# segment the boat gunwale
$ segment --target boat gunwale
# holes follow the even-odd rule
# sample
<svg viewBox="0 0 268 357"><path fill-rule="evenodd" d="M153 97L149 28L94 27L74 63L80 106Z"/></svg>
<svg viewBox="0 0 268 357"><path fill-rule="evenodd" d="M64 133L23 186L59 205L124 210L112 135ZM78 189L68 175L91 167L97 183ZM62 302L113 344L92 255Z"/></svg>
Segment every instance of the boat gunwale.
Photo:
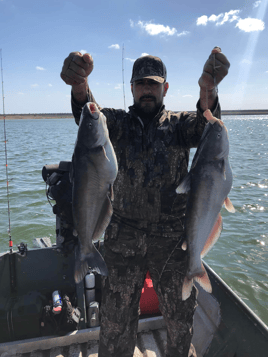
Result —
<svg viewBox="0 0 268 357"><path fill-rule="evenodd" d="M0 354L7 352L14 354L19 353L29 353L38 350L49 350L53 348L60 347L68 346L72 344L78 344L85 343L89 341L98 341L99 339L100 326L95 327L78 330L68 333L63 336L47 336L34 338L30 339L13 341L0 344ZM155 316L157 317L144 318L140 318L138 328L138 333L143 332L157 330L165 327L163 316Z"/></svg>

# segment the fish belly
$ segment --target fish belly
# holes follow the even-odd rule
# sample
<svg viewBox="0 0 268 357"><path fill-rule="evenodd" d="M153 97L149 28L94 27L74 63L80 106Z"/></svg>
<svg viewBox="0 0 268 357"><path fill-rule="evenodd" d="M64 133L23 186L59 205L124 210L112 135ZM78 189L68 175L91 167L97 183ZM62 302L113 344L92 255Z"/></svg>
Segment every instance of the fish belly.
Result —
<svg viewBox="0 0 268 357"><path fill-rule="evenodd" d="M74 227L78 235L80 246L84 254L87 254L91 249L93 232L99 215L99 200L100 196L98 175L94 165L84 157L76 159L75 172L75 178L73 186L73 213Z"/></svg>
<svg viewBox="0 0 268 357"><path fill-rule="evenodd" d="M191 278L202 273L203 269L202 268L201 253L214 226L223 203L224 199L223 195L221 193L221 186L214 176L206 175L203 179L200 175L190 192L187 204L185 226L185 232L188 249L189 265L187 275L190 279Z"/></svg>

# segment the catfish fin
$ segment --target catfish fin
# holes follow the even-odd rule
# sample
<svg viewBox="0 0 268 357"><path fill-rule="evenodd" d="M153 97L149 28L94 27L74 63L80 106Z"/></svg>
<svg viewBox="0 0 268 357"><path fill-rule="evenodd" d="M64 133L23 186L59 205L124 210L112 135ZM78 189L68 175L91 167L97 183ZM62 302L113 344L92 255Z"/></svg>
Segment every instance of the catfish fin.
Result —
<svg viewBox="0 0 268 357"><path fill-rule="evenodd" d="M107 155L106 152L105 148L104 147L103 145L102 148L105 158L110 162L110 160Z"/></svg>
<svg viewBox="0 0 268 357"><path fill-rule="evenodd" d="M88 254L82 259L81 258L80 248L78 254L76 258L75 266L74 279L77 284L81 282L87 273L89 269L89 268L93 271L97 272L99 274L104 276L108 276L108 270L105 262L103 258L99 252L95 247L93 243L92 248L92 252Z"/></svg>
<svg viewBox="0 0 268 357"><path fill-rule="evenodd" d="M114 200L114 193L113 186L111 183L110 188L110 198L113 203Z"/></svg>
<svg viewBox="0 0 268 357"><path fill-rule="evenodd" d="M186 251L187 249L187 243L185 240L182 244L181 249L182 247L182 250Z"/></svg>
<svg viewBox="0 0 268 357"><path fill-rule="evenodd" d="M226 168L225 159L220 155L218 156L217 156L213 159L218 160L219 160L219 164L221 172L221 173L223 176L224 182L226 179Z"/></svg>
<svg viewBox="0 0 268 357"><path fill-rule="evenodd" d="M225 207L229 212L234 213L235 213L235 209L231 201L227 196L224 202Z"/></svg>
<svg viewBox="0 0 268 357"><path fill-rule="evenodd" d="M226 170L225 165L225 161L224 159L223 168L223 176L225 182L226 180Z"/></svg>
<svg viewBox="0 0 268 357"><path fill-rule="evenodd" d="M185 276L182 288L182 301L184 301L190 297L194 283L193 284L193 279L189 279L186 277Z"/></svg>
<svg viewBox="0 0 268 357"><path fill-rule="evenodd" d="M217 219L210 233L202 250L201 254L201 258L203 258L210 250L217 241L219 239L223 226L222 222L222 218L220 214L219 214Z"/></svg>
<svg viewBox="0 0 268 357"><path fill-rule="evenodd" d="M74 156L73 154L72 159L69 172L69 177L70 183L73 183L75 175L74 164Z"/></svg>
<svg viewBox="0 0 268 357"><path fill-rule="evenodd" d="M190 191L191 177L190 171L184 178L177 188L176 191L177 194L181 194L186 193Z"/></svg>
<svg viewBox="0 0 268 357"><path fill-rule="evenodd" d="M211 293L212 293L212 287L209 278L205 269L202 263L202 268L203 272L202 274L194 277L194 280L198 282L199 284L206 292Z"/></svg>
<svg viewBox="0 0 268 357"><path fill-rule="evenodd" d="M99 240L109 224L113 213L113 208L110 200L108 196L109 195L107 195L103 203L99 216L98 220L96 224L92 238L92 241Z"/></svg>

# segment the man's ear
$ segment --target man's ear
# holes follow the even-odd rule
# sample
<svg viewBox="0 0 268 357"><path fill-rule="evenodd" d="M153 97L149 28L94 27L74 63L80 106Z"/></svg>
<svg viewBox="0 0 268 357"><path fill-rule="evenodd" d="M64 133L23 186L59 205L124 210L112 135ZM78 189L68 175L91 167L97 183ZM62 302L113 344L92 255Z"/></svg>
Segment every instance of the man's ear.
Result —
<svg viewBox="0 0 268 357"><path fill-rule="evenodd" d="M164 96L166 96L167 91L169 87L169 83L167 82L165 82L164 87Z"/></svg>
<svg viewBox="0 0 268 357"><path fill-rule="evenodd" d="M133 84L131 84L131 90L133 96Z"/></svg>

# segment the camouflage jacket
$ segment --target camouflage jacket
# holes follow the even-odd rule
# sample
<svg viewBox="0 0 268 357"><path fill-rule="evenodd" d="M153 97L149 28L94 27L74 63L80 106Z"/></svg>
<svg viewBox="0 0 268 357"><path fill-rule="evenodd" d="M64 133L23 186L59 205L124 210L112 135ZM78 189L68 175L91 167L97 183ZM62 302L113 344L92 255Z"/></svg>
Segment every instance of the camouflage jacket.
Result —
<svg viewBox="0 0 268 357"><path fill-rule="evenodd" d="M183 219L185 211L187 195L178 195L175 190L188 171L188 167L190 148L197 147L207 120L202 116L203 112L197 102L197 113L167 111L164 105L157 115L145 128L142 121L135 112L134 106L129 107L129 111L106 108L101 109L107 119L110 138L114 148L118 162L118 174L114 186L114 200L113 204L114 212L112 220L125 224L136 229L142 230L156 234L176 236L183 230ZM72 108L75 119L78 125L82 108L72 99ZM221 112L218 101L213 111L213 115L220 118ZM90 99L94 101L92 94Z"/></svg>

